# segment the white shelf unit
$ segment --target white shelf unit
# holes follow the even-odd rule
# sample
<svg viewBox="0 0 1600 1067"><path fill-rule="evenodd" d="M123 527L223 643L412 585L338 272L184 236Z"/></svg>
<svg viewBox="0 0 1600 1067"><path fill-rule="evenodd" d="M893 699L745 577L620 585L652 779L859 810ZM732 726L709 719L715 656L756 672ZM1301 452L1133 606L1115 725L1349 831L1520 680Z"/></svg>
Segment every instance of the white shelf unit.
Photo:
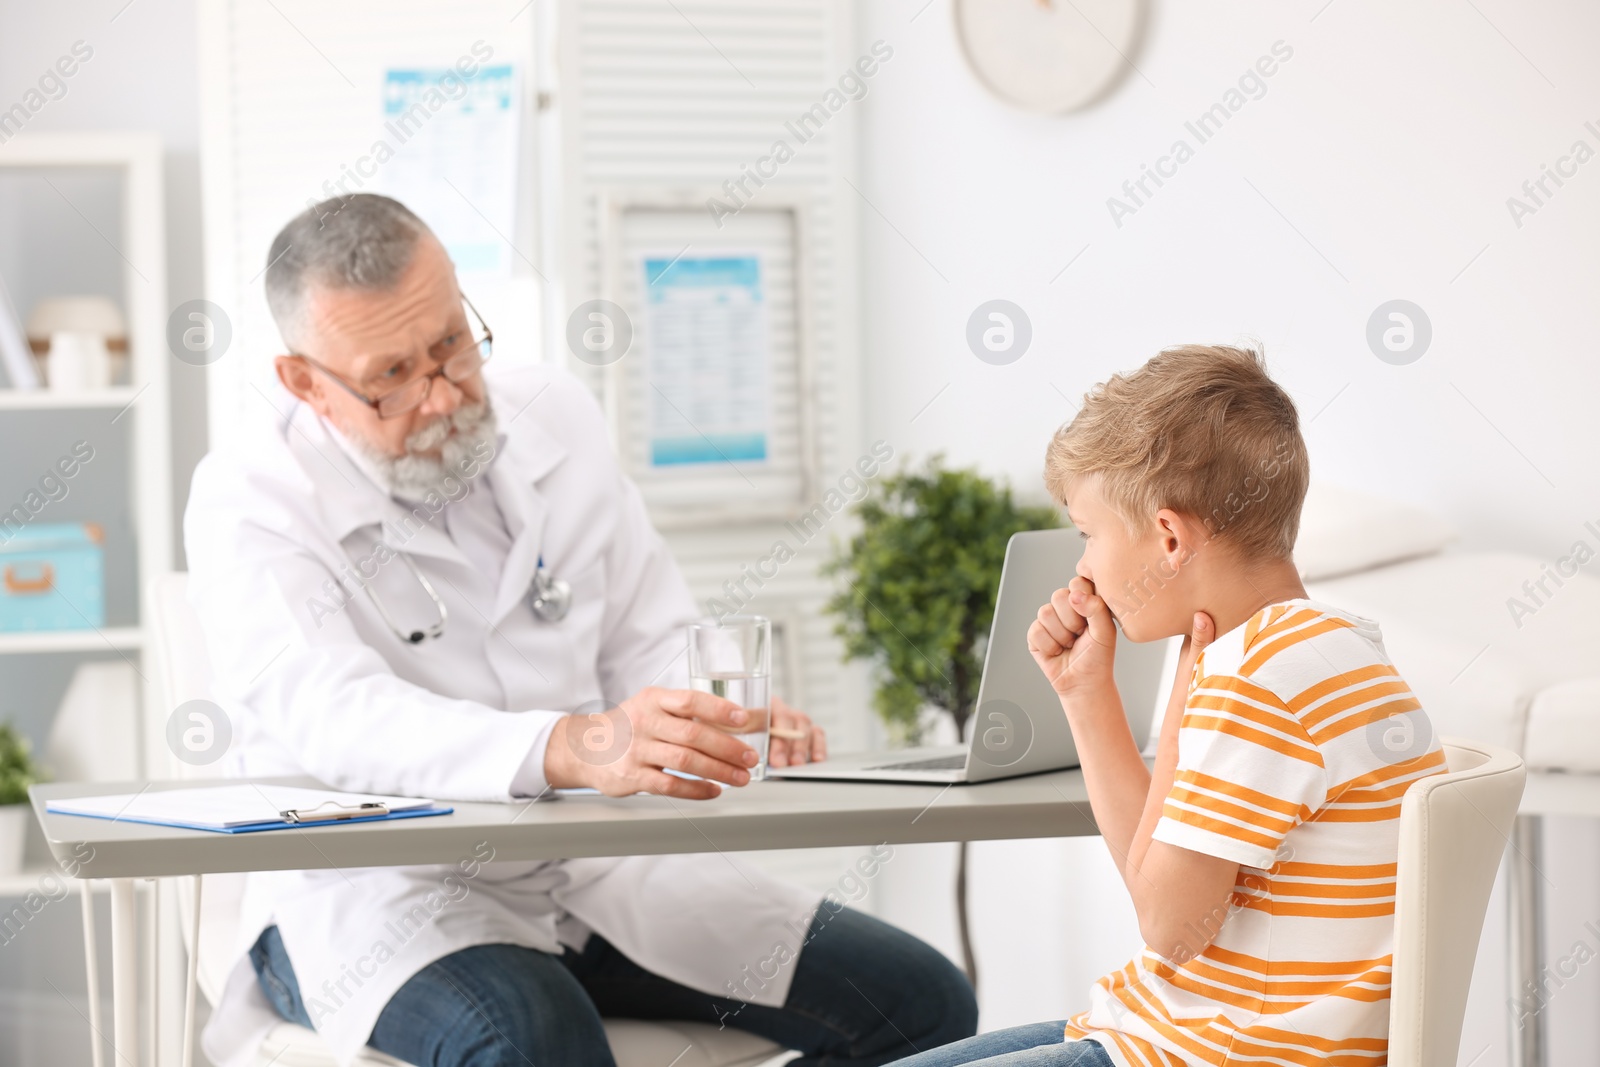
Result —
<svg viewBox="0 0 1600 1067"><path fill-rule="evenodd" d="M145 644L150 579L172 570L174 554L171 471L171 428L165 324L167 315L165 231L161 140L152 133L21 133L0 145L0 170L44 171L71 168L113 170L120 176L123 226L117 249L123 260L122 284L129 345L129 384L108 389L81 393L0 389L0 420L9 413L45 410L100 410L109 422L130 423L125 485L135 533L139 625L82 630L0 633L0 655L34 655L52 653L138 652ZM154 671L142 669L141 715L155 714ZM31 883L26 875L0 880L0 899ZM141 750L137 764L143 773L144 758Z"/></svg>
<svg viewBox="0 0 1600 1067"><path fill-rule="evenodd" d="M106 627L88 630L41 631L0 634L0 654L15 654L136 650L142 647L144 636L142 627Z"/></svg>
<svg viewBox="0 0 1600 1067"><path fill-rule="evenodd" d="M48 410L104 408L123 409L138 400L140 389L130 386L118 386L100 390L80 392L64 392L45 389L33 390L0 389L0 411L23 410Z"/></svg>

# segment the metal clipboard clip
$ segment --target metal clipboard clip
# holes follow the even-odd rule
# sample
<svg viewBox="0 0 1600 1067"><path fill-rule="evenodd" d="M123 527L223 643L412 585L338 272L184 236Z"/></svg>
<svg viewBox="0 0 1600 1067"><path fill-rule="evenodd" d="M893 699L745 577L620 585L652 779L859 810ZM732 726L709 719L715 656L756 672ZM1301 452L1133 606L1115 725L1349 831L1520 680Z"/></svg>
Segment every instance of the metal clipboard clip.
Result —
<svg viewBox="0 0 1600 1067"><path fill-rule="evenodd" d="M311 808L282 810L279 814L287 822L300 824L314 822L340 821L353 818L386 815L390 813L387 805L380 802L366 802L352 806L339 805L337 801L329 800ZM323 811L331 805L335 810Z"/></svg>

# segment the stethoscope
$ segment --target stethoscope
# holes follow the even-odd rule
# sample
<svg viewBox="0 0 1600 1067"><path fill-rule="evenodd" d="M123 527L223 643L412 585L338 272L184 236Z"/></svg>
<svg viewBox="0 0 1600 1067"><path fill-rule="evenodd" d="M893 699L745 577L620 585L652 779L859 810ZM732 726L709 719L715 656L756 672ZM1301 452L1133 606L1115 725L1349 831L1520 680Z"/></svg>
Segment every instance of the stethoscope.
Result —
<svg viewBox="0 0 1600 1067"><path fill-rule="evenodd" d="M443 637L448 617L446 605L433 586L408 553L396 552L435 605L437 620L425 629L403 630L395 624L371 585L366 585L366 590L384 621L401 641L414 645L419 644L426 639ZM571 607L571 588L567 581L552 577L545 565L541 554L538 559L528 600L531 609L537 617L546 622L556 622L565 617Z"/></svg>

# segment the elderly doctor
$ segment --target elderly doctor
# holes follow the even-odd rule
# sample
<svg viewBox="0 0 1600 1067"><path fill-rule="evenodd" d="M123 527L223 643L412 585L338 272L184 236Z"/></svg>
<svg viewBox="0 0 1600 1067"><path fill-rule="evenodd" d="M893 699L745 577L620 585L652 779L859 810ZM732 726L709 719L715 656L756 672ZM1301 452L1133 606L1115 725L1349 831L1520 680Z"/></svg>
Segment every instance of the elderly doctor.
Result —
<svg viewBox="0 0 1600 1067"><path fill-rule="evenodd" d="M610 450L601 413L585 386L546 365L485 377L492 336L462 292L443 246L415 215L391 199L358 193L307 209L279 233L268 256L266 296L289 353L275 359L279 380L298 403L238 451L208 455L196 471L185 524L191 591L215 668L214 694L235 720L234 774L309 774L336 788L462 801L530 802L555 788L589 786L616 797L643 790L694 802L746 784L755 752L714 725L739 722L737 705L687 688L683 624L697 613L687 586ZM938 952L895 928L715 854L493 864L490 846L463 843L461 863L442 866L252 874L246 885L240 958L205 1037L208 1054L228 1067L251 1062L265 1032L283 1018L316 1028L344 1064L365 1044L414 1065L579 1067L612 1064L600 1016L721 1021L803 1052L802 1064L880 1064L974 1033L977 1007L965 978ZM775 700L775 720L809 734L805 741L773 741L774 764L824 757L822 730ZM569 713L607 707L624 745L596 754Z"/></svg>

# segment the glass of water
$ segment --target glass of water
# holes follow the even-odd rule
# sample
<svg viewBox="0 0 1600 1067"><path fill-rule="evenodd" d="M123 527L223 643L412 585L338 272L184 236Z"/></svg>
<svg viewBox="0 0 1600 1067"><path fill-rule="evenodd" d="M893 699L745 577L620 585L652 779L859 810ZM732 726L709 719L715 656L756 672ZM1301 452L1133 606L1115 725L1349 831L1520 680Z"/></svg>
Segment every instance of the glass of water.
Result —
<svg viewBox="0 0 1600 1067"><path fill-rule="evenodd" d="M759 762L749 770L752 782L767 778L769 738L770 700L771 619L756 615L729 615L701 620L690 625L688 636L689 670L692 688L731 700L745 709L749 717L743 728L721 727L756 750Z"/></svg>

